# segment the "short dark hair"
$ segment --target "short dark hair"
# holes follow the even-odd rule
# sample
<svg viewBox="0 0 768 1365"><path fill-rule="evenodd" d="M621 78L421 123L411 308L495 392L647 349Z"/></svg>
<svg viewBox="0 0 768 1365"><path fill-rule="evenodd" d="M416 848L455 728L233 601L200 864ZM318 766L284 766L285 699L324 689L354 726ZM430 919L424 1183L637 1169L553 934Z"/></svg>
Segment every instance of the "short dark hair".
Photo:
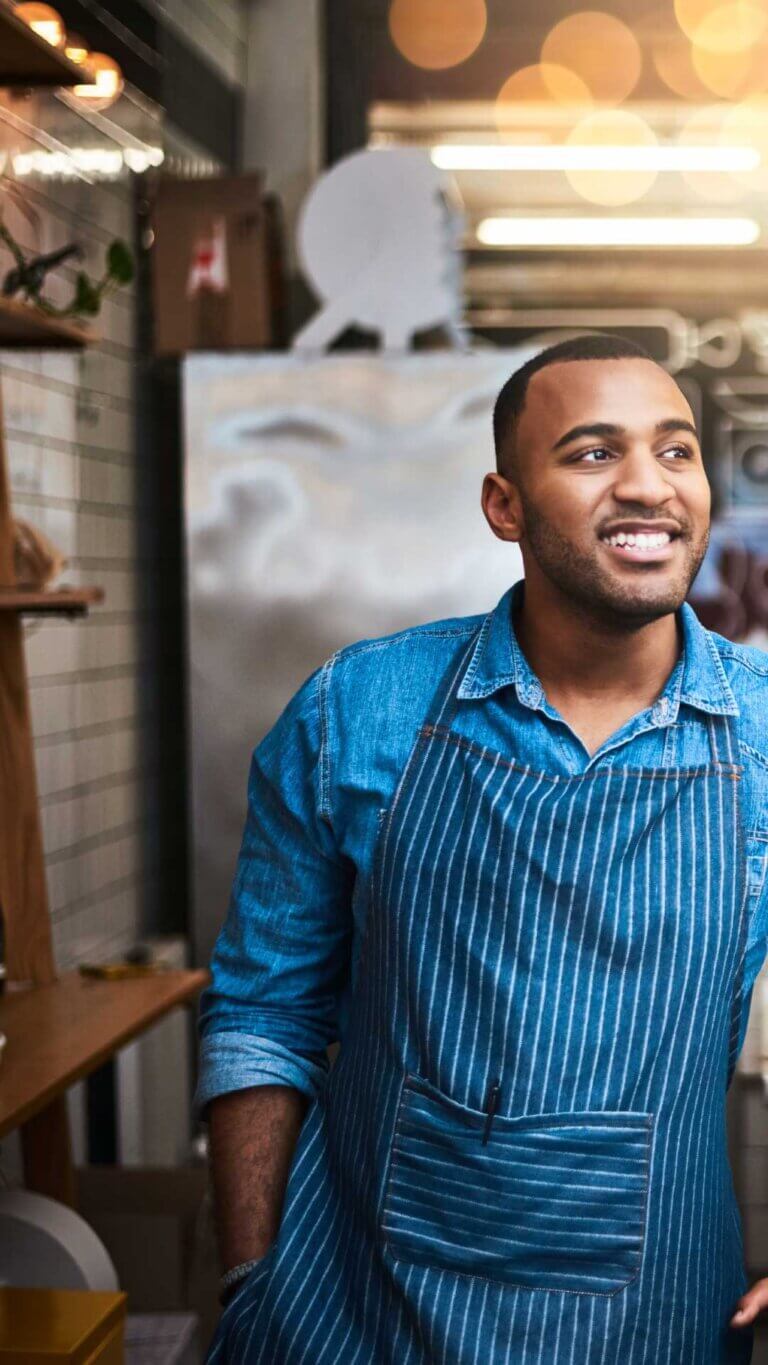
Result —
<svg viewBox="0 0 768 1365"><path fill-rule="evenodd" d="M493 426L497 468L498 472L511 476L517 473L514 444L515 430L524 406L529 382L534 374L552 364L573 361L627 359L645 359L657 364L646 350L632 341L612 334L594 333L570 338L546 348L515 371L505 383L496 399L493 415Z"/></svg>

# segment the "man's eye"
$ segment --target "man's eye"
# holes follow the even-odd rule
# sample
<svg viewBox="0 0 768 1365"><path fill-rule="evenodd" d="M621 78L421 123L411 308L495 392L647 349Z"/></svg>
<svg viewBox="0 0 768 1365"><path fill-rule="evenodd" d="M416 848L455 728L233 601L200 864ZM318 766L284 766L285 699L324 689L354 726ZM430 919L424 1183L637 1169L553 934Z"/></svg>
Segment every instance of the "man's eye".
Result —
<svg viewBox="0 0 768 1365"><path fill-rule="evenodd" d="M606 448L595 448L582 452L576 456L576 460L583 460L590 456L610 456L611 452Z"/></svg>
<svg viewBox="0 0 768 1365"><path fill-rule="evenodd" d="M602 447L590 449L579 453L575 458L575 462L591 459L589 457L596 457L592 462L604 463L603 457L610 458L613 453L608 448ZM660 452L665 456L673 454L684 459L693 459L693 452L688 448L682 445L677 445Z"/></svg>

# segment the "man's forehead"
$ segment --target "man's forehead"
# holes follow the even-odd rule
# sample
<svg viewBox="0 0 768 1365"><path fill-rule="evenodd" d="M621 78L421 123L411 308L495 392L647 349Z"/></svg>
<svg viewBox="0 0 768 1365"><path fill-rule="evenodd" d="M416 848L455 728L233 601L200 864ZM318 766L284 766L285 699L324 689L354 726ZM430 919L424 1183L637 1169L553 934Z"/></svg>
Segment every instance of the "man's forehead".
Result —
<svg viewBox="0 0 768 1365"><path fill-rule="evenodd" d="M613 421L622 425L636 425L644 417L652 426L657 418L666 418L678 415L692 422L693 416L687 400L673 378L654 362L640 358L623 358L615 360L584 360L555 363L535 373L530 379L520 423L525 424L526 413L535 417L537 428L544 422L548 430L554 427L588 420Z"/></svg>

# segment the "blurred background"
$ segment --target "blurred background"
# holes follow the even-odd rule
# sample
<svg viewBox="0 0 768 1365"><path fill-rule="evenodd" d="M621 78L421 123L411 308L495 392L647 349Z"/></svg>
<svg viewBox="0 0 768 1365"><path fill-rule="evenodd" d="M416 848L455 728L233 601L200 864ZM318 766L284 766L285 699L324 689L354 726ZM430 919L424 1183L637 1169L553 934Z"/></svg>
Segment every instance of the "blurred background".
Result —
<svg viewBox="0 0 768 1365"><path fill-rule="evenodd" d="M707 627L768 649L768 0L609 1L593 9L540 0L78 0L16 5L0 0L0 708L10 739L0 757L0 901L5 927L6 994L0 1001L0 1167L8 1189L0 1197L0 1283L112 1293L92 1332L124 1332L126 1360L197 1361L218 1309L203 1135L189 1117L194 1075L193 1008L226 901L242 830L249 753L300 682L338 646L420 621L490 608L523 568L513 549L491 541L478 508L480 477L494 463L489 413L510 370L554 340L592 330L635 338L678 379L700 424L714 511L711 546L690 598ZM768 1005L761 976L729 1105L729 1135L751 1279L768 1272ZM768 816L750 835L749 894L762 906L768 855ZM25 1194L78 1210L66 1229ZM109 979L107 969L131 963L146 974ZM754 1360L768 1361L760 1330Z"/></svg>

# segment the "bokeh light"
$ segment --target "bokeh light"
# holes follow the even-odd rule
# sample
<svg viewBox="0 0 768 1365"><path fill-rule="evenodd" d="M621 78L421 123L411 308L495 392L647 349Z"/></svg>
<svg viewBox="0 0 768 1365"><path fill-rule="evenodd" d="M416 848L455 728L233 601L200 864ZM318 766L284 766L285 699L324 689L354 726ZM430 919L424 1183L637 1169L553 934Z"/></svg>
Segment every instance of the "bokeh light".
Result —
<svg viewBox="0 0 768 1365"><path fill-rule="evenodd" d="M631 29L615 16L599 11L584 10L571 15L554 26L546 37L541 50L542 61L567 68L583 80L595 101L618 104L631 93L638 81L642 66L642 52L638 41Z"/></svg>
<svg viewBox="0 0 768 1365"><path fill-rule="evenodd" d="M692 62L693 51L689 39L670 20L670 13L668 8L651 12L639 20L636 31L642 46L649 55L659 77L674 94L691 101L706 102L710 96Z"/></svg>
<svg viewBox="0 0 768 1365"><path fill-rule="evenodd" d="M517 106L529 104L583 106L585 111L593 105L588 87L576 74L564 67L548 63L539 63L520 68L507 79L499 92L495 105L494 114L497 129L501 138L514 137L517 129Z"/></svg>
<svg viewBox="0 0 768 1365"><path fill-rule="evenodd" d="M743 0L736 0L736 3L728 3L720 6L708 15L696 29L692 40L696 48L705 50L714 55L739 53L746 51L765 36L767 27L765 11Z"/></svg>
<svg viewBox="0 0 768 1365"><path fill-rule="evenodd" d="M732 53L745 50L761 40L768 32L768 6L764 0L717 0L674 0L675 15L682 31L698 47L714 53Z"/></svg>
<svg viewBox="0 0 768 1365"><path fill-rule="evenodd" d="M733 171L733 178L744 188L757 195L768 195L768 95L758 94L728 108L724 113L718 141L720 145L733 146L751 146L757 150L761 158L759 166L753 170Z"/></svg>
<svg viewBox="0 0 768 1365"><path fill-rule="evenodd" d="M744 198L744 188L730 171L706 171L686 170L681 173L689 187L703 200L714 203L734 203ZM722 106L711 106L692 113L681 128L677 140L682 146L714 146L723 145L723 123L727 109Z"/></svg>
<svg viewBox="0 0 768 1365"><path fill-rule="evenodd" d="M601 109L586 115L575 124L568 135L567 143L581 146L650 147L657 145L657 139L650 125L637 114L621 109ZM597 171L589 170L569 170L565 173L570 184L577 193L590 202L608 207L616 207L633 202L642 197L653 184L658 171L650 169Z"/></svg>
<svg viewBox="0 0 768 1365"><path fill-rule="evenodd" d="M392 0L389 12L389 29L392 40L402 56L414 65L426 69L446 69L459 64L471 56L483 39L487 23L486 0Z"/></svg>
<svg viewBox="0 0 768 1365"><path fill-rule="evenodd" d="M84 39L78 34L68 30L66 37L64 48L64 52L68 59L77 65L83 65L87 60L90 54L90 50Z"/></svg>
<svg viewBox="0 0 768 1365"><path fill-rule="evenodd" d="M85 83L62 88L60 97L72 107L86 107L94 111L102 111L113 105L123 91L124 81L121 69L117 62L104 53L92 52L88 55L87 72L93 79Z"/></svg>
<svg viewBox="0 0 768 1365"><path fill-rule="evenodd" d="M762 39L759 43L736 52L720 51L714 52L695 43L691 48L691 60L697 75L709 93L730 100L740 100L768 89L768 41Z"/></svg>
<svg viewBox="0 0 768 1365"><path fill-rule="evenodd" d="M64 23L57 11L47 4L39 3L22 3L15 6L15 14L21 19L40 37L54 47L63 48L66 36L66 31Z"/></svg>

